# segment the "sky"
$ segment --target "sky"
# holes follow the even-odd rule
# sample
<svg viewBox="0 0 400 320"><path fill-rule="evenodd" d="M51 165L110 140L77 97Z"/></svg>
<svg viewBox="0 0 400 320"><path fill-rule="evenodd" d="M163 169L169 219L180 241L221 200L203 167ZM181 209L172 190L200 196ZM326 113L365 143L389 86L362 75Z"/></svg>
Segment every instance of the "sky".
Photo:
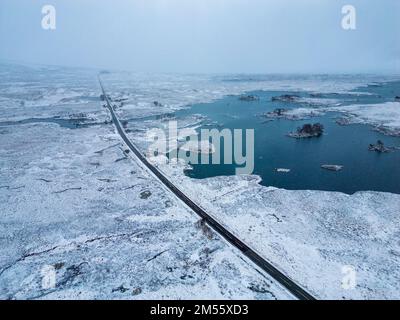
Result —
<svg viewBox="0 0 400 320"><path fill-rule="evenodd" d="M91 67L149 72L207 73L400 73L400 0L188 0L0 0L0 60L39 64ZM42 28L42 9L43 5L53 5L56 10L56 30L46 30ZM343 5L353 5L356 10L356 30L343 30L341 22L343 17L342 10Z"/></svg>

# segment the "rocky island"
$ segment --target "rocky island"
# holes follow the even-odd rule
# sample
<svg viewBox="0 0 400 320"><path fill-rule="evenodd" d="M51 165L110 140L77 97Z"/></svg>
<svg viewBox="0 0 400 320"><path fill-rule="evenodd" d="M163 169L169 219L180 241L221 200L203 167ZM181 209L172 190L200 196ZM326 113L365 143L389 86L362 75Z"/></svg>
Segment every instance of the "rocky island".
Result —
<svg viewBox="0 0 400 320"><path fill-rule="evenodd" d="M298 128L296 132L292 132L287 135L294 138L305 138L320 137L323 133L324 129L323 125L319 123L314 123L316 124L305 124L301 127Z"/></svg>
<svg viewBox="0 0 400 320"><path fill-rule="evenodd" d="M399 148L393 147L386 147L382 141L380 140L378 140L376 144L370 144L368 148L370 152L371 151L374 151L380 153L386 153L391 152Z"/></svg>
<svg viewBox="0 0 400 320"><path fill-rule="evenodd" d="M300 98L298 95L294 95L284 94L286 95L276 96L271 98L271 101L288 102L293 102Z"/></svg>
<svg viewBox="0 0 400 320"><path fill-rule="evenodd" d="M259 101L259 97L255 95L243 95L239 97L239 100L242 101L251 102L255 101Z"/></svg>
<svg viewBox="0 0 400 320"><path fill-rule="evenodd" d="M265 116L269 118L279 118L286 117L286 113L287 109L281 108L277 108L272 111L266 113Z"/></svg>

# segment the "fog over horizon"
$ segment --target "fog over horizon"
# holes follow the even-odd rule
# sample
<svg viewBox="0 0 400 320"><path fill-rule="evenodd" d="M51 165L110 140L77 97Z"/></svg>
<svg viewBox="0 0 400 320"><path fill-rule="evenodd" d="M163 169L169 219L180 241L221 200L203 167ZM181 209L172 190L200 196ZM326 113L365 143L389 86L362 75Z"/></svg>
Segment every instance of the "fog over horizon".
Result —
<svg viewBox="0 0 400 320"><path fill-rule="evenodd" d="M147 72L209 73L377 73L400 74L400 0L333 0L121 0L83 0L79 1L59 0L32 1L16 0L1 0L0 5L0 61L11 61L35 64L98 68ZM43 16L41 8L45 5L53 5L56 10L56 30L44 30L41 25ZM341 23L343 17L342 8L345 4L356 7L356 30L343 30Z"/></svg>

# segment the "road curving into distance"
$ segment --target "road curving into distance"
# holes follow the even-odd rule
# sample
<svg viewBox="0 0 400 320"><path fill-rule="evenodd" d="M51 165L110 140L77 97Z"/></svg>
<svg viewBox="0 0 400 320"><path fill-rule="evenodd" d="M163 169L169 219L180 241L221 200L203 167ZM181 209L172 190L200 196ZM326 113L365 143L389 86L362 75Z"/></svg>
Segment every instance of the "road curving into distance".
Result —
<svg viewBox="0 0 400 320"><path fill-rule="evenodd" d="M177 197L193 211L204 220L205 223L237 249L255 264L278 282L299 300L315 300L315 298L301 287L266 260L228 230L211 216L203 209L188 197L154 166L146 158L139 150L128 138L110 102L110 98L106 94L103 84L99 76L98 78L105 102L107 108L110 112L113 122L121 138L135 156Z"/></svg>

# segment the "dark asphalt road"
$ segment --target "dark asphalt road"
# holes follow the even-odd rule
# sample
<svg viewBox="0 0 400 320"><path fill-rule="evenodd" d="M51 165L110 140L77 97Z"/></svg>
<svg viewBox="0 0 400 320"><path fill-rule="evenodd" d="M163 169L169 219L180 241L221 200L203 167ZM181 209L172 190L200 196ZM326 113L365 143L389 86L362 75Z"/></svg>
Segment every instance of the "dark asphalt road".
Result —
<svg viewBox="0 0 400 320"><path fill-rule="evenodd" d="M119 134L124 142L135 155L158 179L182 201L198 215L214 230L240 251L254 263L277 281L297 298L301 300L315 300L315 298L292 280L263 258L229 231L184 194L156 168L149 162L146 158L132 143L128 138L119 120L116 115L99 76L99 81L106 103L106 105L111 114L113 122Z"/></svg>

